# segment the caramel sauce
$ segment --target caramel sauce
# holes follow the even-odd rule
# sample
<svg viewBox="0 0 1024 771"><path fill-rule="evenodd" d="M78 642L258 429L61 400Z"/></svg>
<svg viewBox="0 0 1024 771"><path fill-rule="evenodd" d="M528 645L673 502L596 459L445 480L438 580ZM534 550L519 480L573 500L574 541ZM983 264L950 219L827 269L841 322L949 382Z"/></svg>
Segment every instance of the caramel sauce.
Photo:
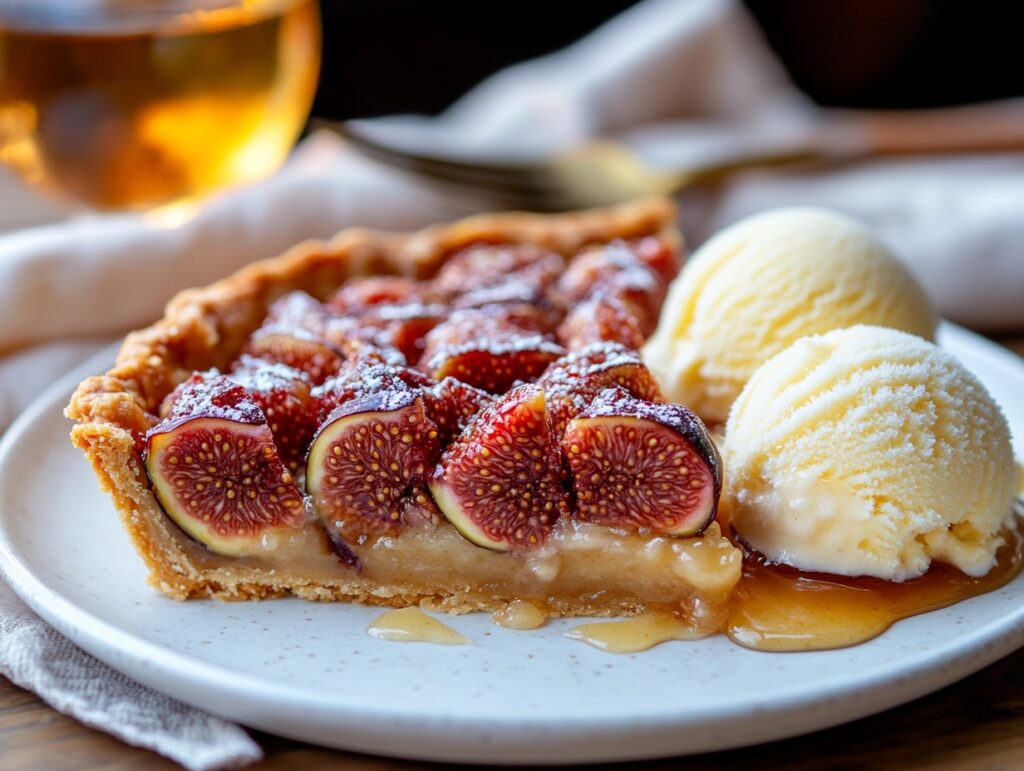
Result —
<svg viewBox="0 0 1024 771"><path fill-rule="evenodd" d="M1005 534L1006 543L997 554L997 564L986 576L973 578L952 567L937 563L922 577L901 583L799 572L794 569L765 563L762 559L747 555L725 631L731 640L744 647L765 651L800 651L839 648L864 642L882 633L897 621L922 613L938 609L1000 588L1017 576L1024 565L1024 537L1015 529Z"/></svg>
<svg viewBox="0 0 1024 771"><path fill-rule="evenodd" d="M423 642L444 645L470 645L472 641L441 622L429 616L416 607L408 607L384 612L369 624L367 631L370 636L378 639L402 642Z"/></svg>
<svg viewBox="0 0 1024 771"><path fill-rule="evenodd" d="M644 651L664 642L675 640L694 640L707 636L707 632L702 632L689 623L667 614L648 612L625 620L589 623L572 628L563 634L567 638L584 642L605 652L622 654Z"/></svg>

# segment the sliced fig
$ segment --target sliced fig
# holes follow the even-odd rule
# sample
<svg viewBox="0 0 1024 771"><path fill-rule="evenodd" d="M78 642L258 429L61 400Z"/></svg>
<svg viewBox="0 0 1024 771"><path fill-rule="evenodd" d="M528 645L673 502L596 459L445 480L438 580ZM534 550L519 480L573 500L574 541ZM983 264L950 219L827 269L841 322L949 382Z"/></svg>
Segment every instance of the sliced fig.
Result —
<svg viewBox="0 0 1024 771"><path fill-rule="evenodd" d="M264 320L264 326L279 326L303 329L315 335L322 335L323 329L326 322L332 315L326 306L304 291L296 290L280 296L269 306L267 314Z"/></svg>
<svg viewBox="0 0 1024 771"><path fill-rule="evenodd" d="M627 305L618 296L598 291L575 305L565 317L557 332L559 341L569 350L575 350L597 342L617 342L631 349L639 349L645 341L640 322Z"/></svg>
<svg viewBox="0 0 1024 771"><path fill-rule="evenodd" d="M435 327L442 322L448 313L448 308L440 305L417 304L381 306L361 317L361 321L365 328L375 330L374 338L381 346L393 348L401 352L409 364L416 364L422 355L425 347L425 337Z"/></svg>
<svg viewBox="0 0 1024 771"><path fill-rule="evenodd" d="M516 244L495 245L491 244L477 244L468 247L453 255L449 256L434 280L433 287L442 297L452 300L458 297L499 287L505 292L513 290L511 284L516 284L518 291L527 292L519 301L533 303L542 299L547 291L554 283L565 267L564 261L559 255L532 245ZM488 302L481 294L479 302L467 302L466 305L482 305Z"/></svg>
<svg viewBox="0 0 1024 771"><path fill-rule="evenodd" d="M405 356L396 348L389 344L382 342L372 330L360 336L352 335L338 343L346 357L338 371L339 375L354 368L369 365L385 365L395 367L406 367L408 362Z"/></svg>
<svg viewBox="0 0 1024 771"><path fill-rule="evenodd" d="M347 538L362 540L369 536L398 533L403 524L404 500L415 484L423 482L432 471L440 454L436 428L426 415L423 400L417 391L406 386L398 386L362 395L344 402L329 416L314 438L307 460L306 485L318 514L329 529L335 528Z"/></svg>
<svg viewBox="0 0 1024 771"><path fill-rule="evenodd" d="M403 500L402 521L408 525L423 525L436 526L446 520L431 495L426 482L415 482Z"/></svg>
<svg viewBox="0 0 1024 771"><path fill-rule="evenodd" d="M349 340L367 340L381 347L390 347L400 351L409 363L415 363L422 353L424 336L446 316L447 308L429 284L404 277L388 276L351 279L328 300L327 305L337 318L331 320L327 337L345 349Z"/></svg>
<svg viewBox="0 0 1024 771"><path fill-rule="evenodd" d="M676 277L681 267L682 260L678 249L659 236L649 236L625 242L625 247L635 254L639 260L652 269L666 285Z"/></svg>
<svg viewBox="0 0 1024 771"><path fill-rule="evenodd" d="M473 417L485 406L493 401L493 397L485 391L451 377L446 378L424 390L424 395L427 414L437 427L442 448L446 446L463 431Z"/></svg>
<svg viewBox="0 0 1024 771"><path fill-rule="evenodd" d="M591 247L581 252L570 261L556 288L557 300L569 309L599 292L618 298L637 320L642 334L646 337L654 331L667 290L667 283L624 242L617 242Z"/></svg>
<svg viewBox="0 0 1024 771"><path fill-rule="evenodd" d="M365 357L346 361L337 375L312 389L311 396L314 403L314 413L318 425L323 423L336 408L348 401L374 393L394 390L430 388L435 382L422 372L405 366L388 364L386 357L379 357L375 349L367 346L360 351Z"/></svg>
<svg viewBox="0 0 1024 771"><path fill-rule="evenodd" d="M262 409L273 435L275 444L282 459L293 473L302 467L310 443L317 427L315 406L311 396L311 379L305 372L279 363L270 362L243 354L234 365L230 378L241 385Z"/></svg>
<svg viewBox="0 0 1024 771"><path fill-rule="evenodd" d="M426 347L419 366L436 380L452 377L492 393L502 393L518 381L529 382L541 374L548 365L564 353L564 349L545 334L532 330L525 320L530 317L513 306L487 306L479 309L466 309L454 312L449 319L433 329L426 337Z"/></svg>
<svg viewBox="0 0 1024 771"><path fill-rule="evenodd" d="M361 562L353 550L351 546L340 533L331 528L324 528L331 549L335 554L339 561L345 566L357 569L361 569Z"/></svg>
<svg viewBox="0 0 1024 771"><path fill-rule="evenodd" d="M269 361L281 363L305 372L315 385L338 372L343 358L340 350L319 334L309 331L302 327L273 323L260 328L251 337L245 351L249 355Z"/></svg>
<svg viewBox="0 0 1024 771"><path fill-rule="evenodd" d="M232 556L266 554L266 539L276 533L302 526L307 521L301 494L279 455L263 411L242 386L221 375L196 375L183 385L166 418L146 434L146 468L156 496L167 515L187 533L216 553Z"/></svg>
<svg viewBox="0 0 1024 771"><path fill-rule="evenodd" d="M608 526L678 536L700 533L714 518L722 484L721 459L705 426L695 414L681 405L665 403L655 404L637 399L622 389L607 389L586 409L569 423L561 442L572 476L577 520Z"/></svg>
<svg viewBox="0 0 1024 771"><path fill-rule="evenodd" d="M545 390L555 436L561 437L568 423L590 405L604 389L620 386L633 396L646 401L661 402L664 398L656 381L636 351L617 343L606 342L591 344L558 360L538 379L537 384Z"/></svg>
<svg viewBox="0 0 1024 771"><path fill-rule="evenodd" d="M440 297L429 283L421 282L411 278L398 276L374 276L354 278L349 280L324 303L335 312L348 315L352 314L359 315L368 310L381 306L424 304L439 303Z"/></svg>
<svg viewBox="0 0 1024 771"><path fill-rule="evenodd" d="M444 515L467 539L480 546L499 551L531 549L544 542L558 518L569 513L568 496L562 485L559 446L552 434L543 391L534 385L525 384L515 388L481 411L445 453L429 485L435 501Z"/></svg>
<svg viewBox="0 0 1024 771"><path fill-rule="evenodd" d="M530 246L518 245L492 246L472 247L450 258L439 274L435 283L454 308L478 308L490 305L507 306L529 306L533 316L539 322L538 331L552 332L562 319L564 311L554 303L552 291L558 277L565 268L565 261L559 255Z"/></svg>

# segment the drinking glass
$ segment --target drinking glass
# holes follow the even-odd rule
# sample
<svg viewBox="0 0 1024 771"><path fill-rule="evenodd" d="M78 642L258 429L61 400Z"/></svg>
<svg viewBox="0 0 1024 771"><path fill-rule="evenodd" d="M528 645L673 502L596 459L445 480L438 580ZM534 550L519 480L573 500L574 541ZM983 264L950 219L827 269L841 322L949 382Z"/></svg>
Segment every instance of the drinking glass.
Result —
<svg viewBox="0 0 1024 771"><path fill-rule="evenodd" d="M320 18L316 0L0 0L0 159L33 185L96 209L142 208L197 198L217 189L263 177L280 166L305 123L314 95L320 60Z"/></svg>

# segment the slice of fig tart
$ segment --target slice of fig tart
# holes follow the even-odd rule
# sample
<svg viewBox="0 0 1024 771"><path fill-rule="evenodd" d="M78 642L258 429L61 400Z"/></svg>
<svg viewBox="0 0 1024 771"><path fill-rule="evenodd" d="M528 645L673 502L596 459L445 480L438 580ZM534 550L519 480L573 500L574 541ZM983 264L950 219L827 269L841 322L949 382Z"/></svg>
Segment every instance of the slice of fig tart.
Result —
<svg viewBox="0 0 1024 771"><path fill-rule="evenodd" d="M714 521L723 477L718 452L702 422L683 406L667 403L636 351L656 321L668 283L679 268L680 239L671 202L652 200L606 209L556 215L490 214L405 235L348 230L326 243L306 242L279 258L259 262L209 287L183 292L171 301L161 322L127 337L113 370L81 383L68 408L74 444L83 450L112 498L159 591L174 598L254 599L286 595L401 607L415 603L455 612L498 609L520 599L551 615L620 615L647 611L670 612L709 632L719 627L741 574L741 555Z"/></svg>

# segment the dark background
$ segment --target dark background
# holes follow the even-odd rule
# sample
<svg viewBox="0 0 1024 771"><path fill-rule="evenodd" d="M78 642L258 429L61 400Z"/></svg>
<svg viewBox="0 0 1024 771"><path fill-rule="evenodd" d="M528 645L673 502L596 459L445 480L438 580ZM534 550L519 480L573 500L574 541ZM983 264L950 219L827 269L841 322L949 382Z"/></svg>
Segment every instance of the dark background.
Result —
<svg viewBox="0 0 1024 771"><path fill-rule="evenodd" d="M797 85L822 105L873 108L928 107L1024 95L1024 34L1017 18L1018 3L984 0L744 0ZM321 0L324 28L323 70L313 114L338 119L401 112L437 113L480 80L506 65L559 49L636 2L632 0Z"/></svg>

